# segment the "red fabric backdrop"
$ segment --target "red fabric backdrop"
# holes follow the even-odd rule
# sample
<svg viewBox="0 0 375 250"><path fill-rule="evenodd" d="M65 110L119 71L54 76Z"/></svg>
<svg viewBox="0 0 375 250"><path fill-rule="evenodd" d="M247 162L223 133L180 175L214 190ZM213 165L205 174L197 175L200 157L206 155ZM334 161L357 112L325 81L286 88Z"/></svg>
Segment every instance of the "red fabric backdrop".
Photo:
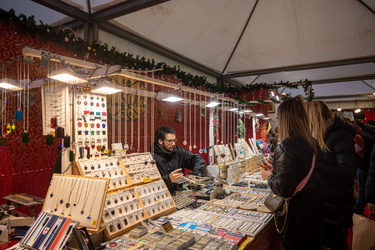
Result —
<svg viewBox="0 0 375 250"><path fill-rule="evenodd" d="M7 135L8 143L6 147L0 147L0 197L13 193L26 193L44 198L47 192L50 177L56 158L61 139L54 139L53 145L47 145L42 126L42 105L40 88L34 88L29 91L36 97L36 101L30 108L29 133L31 138L29 143L22 143L23 121L16 122L16 129L11 134ZM194 128L194 122L187 124L193 128L188 128L188 145L183 145L184 138L184 122L176 122L177 111L183 115L183 106L164 102L155 101L155 109L151 110L151 101L150 98L147 102L147 120L141 116L140 145L138 145L138 138L137 121L135 121L133 139L135 148L128 153L136 152L138 148L144 153L144 147L145 135L148 149L152 141L151 130L151 116L155 117L154 129L161 125L168 125L176 129L178 140L177 145L188 149L190 142L190 137L196 138L197 148L193 149L193 153L198 153L199 149L208 146L208 129L204 130L199 122L200 110L194 105L190 113L196 116L195 122L197 123ZM15 58L22 55L22 49L27 46L37 49L47 49L52 53L72 57L76 56L71 51L52 42L47 44L43 43L40 39L19 34L2 22L0 22L0 65L4 65ZM2 124L10 123L14 118L15 111L19 105L17 93L7 92L6 119ZM40 60L34 60L34 63L29 65L30 71L30 80L46 78L48 68L40 66ZM219 144L222 140L224 143L233 142L234 128L226 125L221 125L218 131L219 135ZM16 62L0 72L2 77L17 79L19 72ZM108 145L112 144L112 138L118 139L118 121L113 126L110 118L108 124ZM261 120L257 138L267 139L267 122ZM249 93L248 100L254 100L261 96L266 99L267 93ZM252 110L268 113L267 105L255 105ZM247 129L246 138L252 137L250 118L245 121ZM130 123L128 120L126 138L130 145ZM207 119L207 127L210 122L208 112L201 120ZM89 60L93 62L99 62L91 54ZM225 130L225 141L222 137L221 128ZM208 154L203 154L206 161L208 164ZM147 136L143 131L147 125ZM122 137L125 142L125 134L123 130ZM6 201L0 198L0 204ZM224 119L228 119L229 115L226 115ZM116 134L112 134L113 127Z"/></svg>

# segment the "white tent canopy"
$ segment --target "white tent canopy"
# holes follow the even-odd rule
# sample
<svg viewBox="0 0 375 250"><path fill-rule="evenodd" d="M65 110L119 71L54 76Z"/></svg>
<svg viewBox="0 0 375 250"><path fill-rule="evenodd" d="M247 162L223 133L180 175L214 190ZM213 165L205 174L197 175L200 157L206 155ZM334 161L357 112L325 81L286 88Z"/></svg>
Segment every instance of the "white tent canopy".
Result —
<svg viewBox="0 0 375 250"><path fill-rule="evenodd" d="M346 101L361 102L366 107L374 107L375 75L375 1L371 0L319 0L309 1L287 0L154 0L61 0L13 0L0 2L0 8L7 10L13 8L17 14L34 15L36 19L52 25L68 25L76 30L82 23L91 29L85 30L84 36L95 39L121 50L152 59L165 61L169 64L184 64L191 73L211 76L209 80L226 80L235 85L262 83L292 82L307 79L313 82L315 98L337 103ZM285 90L293 95L304 94L301 88L297 90Z"/></svg>

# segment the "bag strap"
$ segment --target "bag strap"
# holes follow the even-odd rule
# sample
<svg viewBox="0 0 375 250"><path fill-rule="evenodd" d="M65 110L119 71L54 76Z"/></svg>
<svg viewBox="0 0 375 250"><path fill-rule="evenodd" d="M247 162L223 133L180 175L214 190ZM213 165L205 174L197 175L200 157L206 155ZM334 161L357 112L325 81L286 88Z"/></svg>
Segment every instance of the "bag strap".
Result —
<svg viewBox="0 0 375 250"><path fill-rule="evenodd" d="M315 165L315 154L313 154L312 165L309 172L305 178L297 185L296 190L294 194L294 195L298 192L302 190L308 181L314 169Z"/></svg>
<svg viewBox="0 0 375 250"><path fill-rule="evenodd" d="M312 165L306 177L297 185L295 193L292 196L292 197L284 198L284 204L286 211L285 215L284 216L284 222L282 227L280 230L278 227L276 219L276 217L274 214L274 221L276 229L278 233L282 233L284 231L286 224L288 214L288 210L289 202L293 196L298 192L302 190L308 181L312 173L315 166L315 154L313 154Z"/></svg>

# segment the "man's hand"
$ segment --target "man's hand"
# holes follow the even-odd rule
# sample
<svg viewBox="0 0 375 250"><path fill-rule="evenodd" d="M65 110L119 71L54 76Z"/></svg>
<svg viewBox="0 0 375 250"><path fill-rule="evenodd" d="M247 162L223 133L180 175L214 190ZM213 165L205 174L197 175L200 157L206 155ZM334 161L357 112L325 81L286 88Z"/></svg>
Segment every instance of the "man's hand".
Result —
<svg viewBox="0 0 375 250"><path fill-rule="evenodd" d="M260 172L263 180L268 180L268 177L272 172L268 170L261 170Z"/></svg>
<svg viewBox="0 0 375 250"><path fill-rule="evenodd" d="M182 172L181 173L182 169L177 169L175 170L169 174L169 177L172 183L174 183L184 178L182 177L184 176Z"/></svg>

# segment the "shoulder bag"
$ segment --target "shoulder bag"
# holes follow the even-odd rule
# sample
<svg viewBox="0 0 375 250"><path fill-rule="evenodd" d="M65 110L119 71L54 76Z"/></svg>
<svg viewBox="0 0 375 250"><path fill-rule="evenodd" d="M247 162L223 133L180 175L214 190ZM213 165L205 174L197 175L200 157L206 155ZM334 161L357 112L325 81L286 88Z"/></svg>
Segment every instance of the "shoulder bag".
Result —
<svg viewBox="0 0 375 250"><path fill-rule="evenodd" d="M302 190L308 181L313 171L315 164L315 154L314 156L313 154L312 165L309 172L305 178L297 185L295 192L291 197L285 198L279 196L271 192L266 198L264 202L264 204L274 215L281 216L285 216L284 221L284 223L282 229L277 228L276 218L274 216L277 231L280 233L284 230L286 222L288 211L289 202L292 197L298 192Z"/></svg>

